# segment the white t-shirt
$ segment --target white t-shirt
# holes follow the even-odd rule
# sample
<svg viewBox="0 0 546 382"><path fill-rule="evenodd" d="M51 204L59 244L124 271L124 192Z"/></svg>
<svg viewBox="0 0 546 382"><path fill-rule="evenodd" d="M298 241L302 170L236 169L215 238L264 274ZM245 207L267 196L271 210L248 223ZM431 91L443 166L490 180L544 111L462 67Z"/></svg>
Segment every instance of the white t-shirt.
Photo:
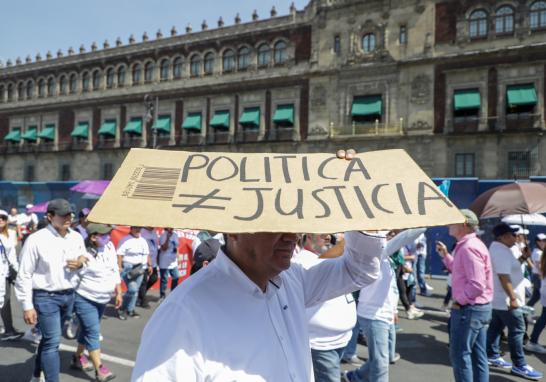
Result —
<svg viewBox="0 0 546 382"><path fill-rule="evenodd" d="M178 259L177 259L179 243L179 238L177 232L173 231L169 239L167 250L165 251L160 250L159 259L159 269L175 269L178 265ZM167 231L164 231L159 240L160 244L160 248L167 240Z"/></svg>
<svg viewBox="0 0 546 382"><path fill-rule="evenodd" d="M120 275L117 260L116 251L112 242L108 242L104 248L100 248L95 255L87 253L88 262L79 273L80 277L80 282L75 292L83 297L101 304L105 304L109 302L115 290L116 285L121 283Z"/></svg>
<svg viewBox="0 0 546 382"><path fill-rule="evenodd" d="M159 265L157 263L157 259L159 244L159 237L155 229L149 230L145 228L141 228L141 235L147 242L149 247L149 251L151 259L152 267L155 268Z"/></svg>
<svg viewBox="0 0 546 382"><path fill-rule="evenodd" d="M525 286L523 274L521 268L521 263L516 258L512 249L499 242L493 241L489 248L494 276L493 278L494 286L494 293L492 303L492 308L498 310L508 310L509 302L509 298L503 289L498 274L510 275L511 282L519 305L522 306L525 304Z"/></svg>
<svg viewBox="0 0 546 382"><path fill-rule="evenodd" d="M399 296L393 271L388 258L383 258L381 264L381 271L379 279L367 286L361 289L359 297L359 303L357 307L357 315L366 319L383 321L389 324L393 324L395 315L397 308Z"/></svg>
<svg viewBox="0 0 546 382"><path fill-rule="evenodd" d="M352 335L352 330L356 322L356 306L352 294L346 294L313 306L306 309L309 326L309 339L311 349L320 350L330 350L344 348L348 343ZM305 270L325 260L319 259L317 255L307 250L295 251L292 258L292 262L301 264Z"/></svg>
<svg viewBox="0 0 546 382"><path fill-rule="evenodd" d="M531 260L533 265L532 272L535 274L540 274L539 270L540 264L541 259L543 252L540 248L536 247L533 251L531 255Z"/></svg>
<svg viewBox="0 0 546 382"><path fill-rule="evenodd" d="M139 264L147 264L147 260L149 253L149 249L147 241L142 237L134 237L129 234L121 240L118 247L117 254L118 255L123 257L122 262L127 263L134 265Z"/></svg>

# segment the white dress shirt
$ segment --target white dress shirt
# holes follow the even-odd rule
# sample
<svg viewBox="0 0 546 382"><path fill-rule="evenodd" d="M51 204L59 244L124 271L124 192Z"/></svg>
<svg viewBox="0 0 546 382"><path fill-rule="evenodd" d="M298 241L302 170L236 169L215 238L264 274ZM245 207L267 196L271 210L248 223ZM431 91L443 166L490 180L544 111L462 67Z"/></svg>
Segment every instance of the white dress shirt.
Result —
<svg viewBox="0 0 546 382"><path fill-rule="evenodd" d="M345 250L343 257L327 260L305 270L300 264L292 264L288 270L282 272L268 284L265 293L253 282L221 250L213 262L180 285L155 312L145 328L131 381L143 382L196 381L279 382L294 381L307 382L314 381L309 342L306 308L348 293L370 283L378 277L380 259L384 244L384 239L356 232L347 232Z"/></svg>
<svg viewBox="0 0 546 382"><path fill-rule="evenodd" d="M64 237L59 234L52 225L48 226L30 235L26 240L21 252L19 270L15 286L16 296L26 311L33 308L32 295L33 288L48 291L58 291L75 288L78 281L78 275L76 271L71 271L67 266L67 260L74 260L83 255L87 255L83 239L80 234L70 229Z"/></svg>
<svg viewBox="0 0 546 382"><path fill-rule="evenodd" d="M135 237L129 234L120 241L117 252L117 255L123 257L122 260L123 263L128 263L133 265L142 264L146 265L149 253L149 247L147 241L142 236L138 237Z"/></svg>

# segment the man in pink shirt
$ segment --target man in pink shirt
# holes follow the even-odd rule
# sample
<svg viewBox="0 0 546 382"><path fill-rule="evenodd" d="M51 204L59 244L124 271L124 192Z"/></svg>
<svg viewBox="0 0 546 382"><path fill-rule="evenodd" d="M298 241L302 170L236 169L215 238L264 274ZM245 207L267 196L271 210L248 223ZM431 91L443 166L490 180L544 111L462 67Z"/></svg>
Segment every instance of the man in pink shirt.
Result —
<svg viewBox="0 0 546 382"><path fill-rule="evenodd" d="M466 223L449 225L449 234L458 240L452 255L448 253L447 247L442 242L437 242L436 249L439 255L443 257L444 264L452 272L452 288L454 301L450 321L450 355L456 382L489 382L489 370L486 349L487 330L491 317L491 304L493 293L492 267L489 252L486 246L476 235L479 223L477 216L472 211L464 209L460 211L466 218Z"/></svg>

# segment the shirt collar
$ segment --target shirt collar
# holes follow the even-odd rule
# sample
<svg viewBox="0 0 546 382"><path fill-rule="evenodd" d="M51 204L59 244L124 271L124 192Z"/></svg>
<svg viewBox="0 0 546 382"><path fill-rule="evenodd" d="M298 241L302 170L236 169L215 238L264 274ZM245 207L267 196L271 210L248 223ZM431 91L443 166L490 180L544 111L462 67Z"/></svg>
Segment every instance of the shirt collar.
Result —
<svg viewBox="0 0 546 382"><path fill-rule="evenodd" d="M270 298L276 291L282 287L282 280L280 276L277 276L270 280L266 288L265 294L224 252L220 249L213 263L220 271L226 274L248 293L258 297L264 297Z"/></svg>

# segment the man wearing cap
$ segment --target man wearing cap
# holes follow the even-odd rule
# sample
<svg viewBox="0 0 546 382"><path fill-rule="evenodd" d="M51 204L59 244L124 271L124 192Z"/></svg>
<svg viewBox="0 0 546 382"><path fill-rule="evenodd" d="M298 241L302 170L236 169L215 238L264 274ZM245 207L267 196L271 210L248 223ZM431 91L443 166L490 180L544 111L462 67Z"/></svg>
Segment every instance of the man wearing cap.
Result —
<svg viewBox="0 0 546 382"><path fill-rule="evenodd" d="M193 254L191 272L192 275L201 269L209 265L209 263L215 259L220 249L221 245L220 241L213 237L212 237L200 243L195 250Z"/></svg>
<svg viewBox="0 0 546 382"><path fill-rule="evenodd" d="M491 302L493 294L492 268L489 253L486 246L476 235L479 223L477 216L470 210L464 209L460 211L466 218L465 223L448 225L449 234L455 238L457 242L452 255L448 253L447 247L441 242L437 242L436 249L439 255L443 257L444 264L452 274L452 291L454 301L452 305L450 333L450 356L456 382L489 382L489 370L485 348L487 330L491 315Z"/></svg>
<svg viewBox="0 0 546 382"><path fill-rule="evenodd" d="M513 228L504 222L494 227L493 232L495 239L489 247L494 274L494 288L492 320L487 335L487 350L489 365L512 370L511 373L525 378L534 380L542 378L542 373L535 370L526 363L523 347L523 340L525 332L525 322L521 307L525 304L525 286L524 279L521 269L521 264L527 260L527 256L523 255L516 259L511 249L516 243L517 228ZM500 354L500 336L504 327L508 327L508 342L512 364L503 360Z"/></svg>
<svg viewBox="0 0 546 382"><path fill-rule="evenodd" d="M76 270L82 267L85 260L86 252L83 239L78 233L70 229L73 211L69 202L63 199L56 199L49 202L47 209L47 219L49 223L46 228L41 229L28 237L21 252L20 265L15 287L16 296L22 305L24 313L24 321L29 325L35 325L38 321L43 335L36 354L34 373L34 377L39 377L41 370L45 374L46 382L59 382L60 362L58 350L60 340L62 323L72 311L74 296L74 288L77 283L78 276Z"/></svg>

